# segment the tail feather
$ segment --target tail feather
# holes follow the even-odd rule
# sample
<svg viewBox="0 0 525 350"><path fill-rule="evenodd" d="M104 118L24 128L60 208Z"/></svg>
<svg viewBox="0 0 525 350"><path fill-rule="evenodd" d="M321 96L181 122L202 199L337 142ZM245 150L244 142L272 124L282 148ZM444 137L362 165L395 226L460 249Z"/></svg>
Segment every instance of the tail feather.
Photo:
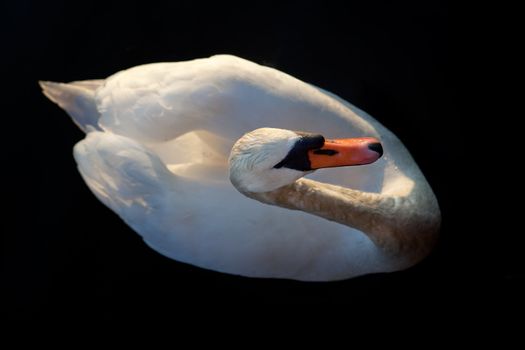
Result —
<svg viewBox="0 0 525 350"><path fill-rule="evenodd" d="M100 114L97 109L95 98L95 91L103 84L104 80L87 80L85 81L79 81L68 83L61 83L45 81L40 81L39 83L43 91L44 95L57 104L69 114L73 120L85 133L94 130L101 130L98 124Z"/></svg>

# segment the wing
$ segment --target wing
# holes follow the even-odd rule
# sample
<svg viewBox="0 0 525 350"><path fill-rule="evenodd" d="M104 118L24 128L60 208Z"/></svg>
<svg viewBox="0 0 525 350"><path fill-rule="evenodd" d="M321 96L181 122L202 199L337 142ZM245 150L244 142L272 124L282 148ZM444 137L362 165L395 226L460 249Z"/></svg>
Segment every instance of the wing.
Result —
<svg viewBox="0 0 525 350"><path fill-rule="evenodd" d="M100 124L104 130L124 135L143 142L153 141L155 142L171 140L189 131L195 130L206 124L211 115L221 114L226 101L224 97L225 89L221 85L226 76L231 76L234 65L229 68L223 62L219 63L212 59L198 59L192 61L164 63L156 63L138 66L118 73L108 78L104 87L97 92L98 109L101 114ZM238 58L230 58L236 62L246 62Z"/></svg>
<svg viewBox="0 0 525 350"><path fill-rule="evenodd" d="M89 132L85 139L76 144L74 148L74 156L81 174L86 183L99 200L115 212L128 224L142 235L155 231L155 227L150 227L159 224L158 217L165 215L164 211L168 208L173 211L175 209L168 203L171 197L177 197L179 190L175 188L176 176L169 171L159 157L137 142L125 137L109 133L95 132Z"/></svg>

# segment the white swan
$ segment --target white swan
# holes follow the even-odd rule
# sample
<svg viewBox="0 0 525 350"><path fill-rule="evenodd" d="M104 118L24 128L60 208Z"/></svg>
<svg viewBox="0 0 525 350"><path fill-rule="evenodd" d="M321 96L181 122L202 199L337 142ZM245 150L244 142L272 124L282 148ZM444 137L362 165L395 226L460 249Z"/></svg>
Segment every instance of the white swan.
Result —
<svg viewBox="0 0 525 350"><path fill-rule="evenodd" d="M234 56L221 55L185 62L148 64L122 71L104 80L79 81L68 84L41 82L44 94L67 111L80 128L88 134L73 149L80 173L93 193L138 233L150 247L168 257L209 269L252 277L268 277L315 281L339 280L369 273L396 271L411 266L428 254L436 239L440 221L440 211L433 192L407 150L393 134L367 114L334 95L276 70ZM322 137L304 133L322 134L327 138L372 137L379 139L384 147L384 156L372 164L311 172L311 168L346 165L376 160L382 152L374 139L365 139L347 149L357 151L356 159L344 155L347 144L332 150ZM317 167L311 162L315 153ZM333 161L343 153L342 160ZM329 151L318 152L321 147Z"/></svg>

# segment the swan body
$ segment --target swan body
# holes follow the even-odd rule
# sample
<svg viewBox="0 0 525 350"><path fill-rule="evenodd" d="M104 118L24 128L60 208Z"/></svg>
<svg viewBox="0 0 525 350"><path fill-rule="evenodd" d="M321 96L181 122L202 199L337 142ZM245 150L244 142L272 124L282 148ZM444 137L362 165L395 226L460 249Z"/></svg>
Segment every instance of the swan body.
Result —
<svg viewBox="0 0 525 350"><path fill-rule="evenodd" d="M86 132L86 137L74 147L74 156L83 179L97 198L117 214L140 235L149 246L167 257L213 270L245 276L283 278L311 281L339 280L370 273L395 271L412 266L428 254L436 239L440 221L440 212L433 192L409 153L396 136L369 115L334 95L279 71L234 56L221 55L185 62L147 64L122 71L104 80L79 81L66 84L41 81L44 94L68 112L78 126ZM319 134L329 138L372 137L380 140L384 151L383 157L368 165L309 171L274 166L287 156L302 134L295 131ZM259 135L268 135L255 140L253 130Z"/></svg>

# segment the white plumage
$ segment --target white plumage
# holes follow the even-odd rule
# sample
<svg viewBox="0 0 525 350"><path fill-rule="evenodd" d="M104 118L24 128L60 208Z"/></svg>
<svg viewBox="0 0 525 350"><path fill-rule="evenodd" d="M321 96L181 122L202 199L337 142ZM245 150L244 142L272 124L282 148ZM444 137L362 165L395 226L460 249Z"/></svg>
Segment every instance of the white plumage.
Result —
<svg viewBox="0 0 525 350"><path fill-rule="evenodd" d="M228 158L232 147L240 137L251 130L266 127L313 132L332 138L371 136L381 139L385 153L379 161L365 166L320 170L308 176L313 179L367 192L404 196L421 188L431 210L439 217L439 210L431 190L407 151L398 139L370 116L332 94L276 70L232 56L222 55L186 62L149 64L122 71L106 79L65 84L42 82L44 93L68 112L88 135L73 148L80 173L93 193L138 233L155 250L171 258L209 269L246 276L286 278L304 280L338 280L368 273L392 271L411 265L427 253L421 253L409 263L387 257L368 236L359 230L306 213L264 204L244 196L233 187L229 180Z"/></svg>

